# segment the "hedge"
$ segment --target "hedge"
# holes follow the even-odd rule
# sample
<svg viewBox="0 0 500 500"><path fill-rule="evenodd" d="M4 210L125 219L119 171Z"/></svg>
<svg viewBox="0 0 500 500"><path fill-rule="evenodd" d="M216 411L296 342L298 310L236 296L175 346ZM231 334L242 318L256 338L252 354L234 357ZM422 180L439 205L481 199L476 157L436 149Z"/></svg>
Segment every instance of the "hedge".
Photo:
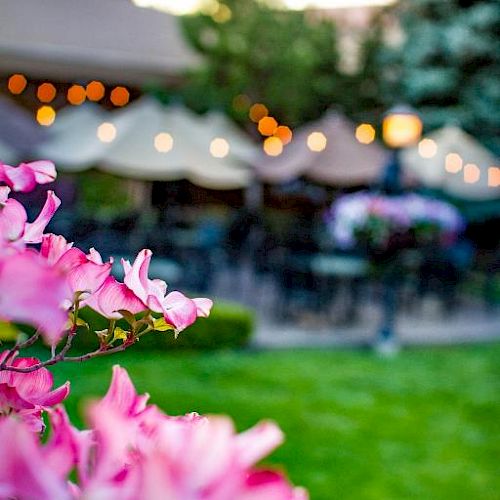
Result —
<svg viewBox="0 0 500 500"><path fill-rule="evenodd" d="M158 350L169 349L203 349L210 350L228 348L239 348L247 345L254 330L255 318L253 311L238 304L226 302L215 302L209 318L199 318L196 323L181 332L176 340L172 332L151 332L144 336L130 349ZM98 347L96 335L80 328L73 344L76 351L89 351ZM107 328L107 321L89 308L84 308L80 313L80 317L89 323L92 329L101 330ZM127 324L122 320L117 324L123 328L127 328Z"/></svg>

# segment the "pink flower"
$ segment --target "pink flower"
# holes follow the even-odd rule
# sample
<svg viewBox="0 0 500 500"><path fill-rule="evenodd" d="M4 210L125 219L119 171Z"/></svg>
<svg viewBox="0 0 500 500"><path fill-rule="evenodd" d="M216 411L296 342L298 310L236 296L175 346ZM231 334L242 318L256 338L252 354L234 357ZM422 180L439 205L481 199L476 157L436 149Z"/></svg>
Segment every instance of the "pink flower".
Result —
<svg viewBox="0 0 500 500"><path fill-rule="evenodd" d="M43 430L44 424L41 415L42 410L60 403L69 395L69 381L53 391L53 376L45 367L29 373L22 373L5 370L0 371L0 416L4 417L13 413L18 414L28 425L32 431L39 432ZM0 363L6 362L7 366L26 368L36 365L40 362L37 358L24 358L8 357L9 351L4 351L0 356Z"/></svg>
<svg viewBox="0 0 500 500"><path fill-rule="evenodd" d="M86 292L91 294L98 290L104 283L110 274L113 262L111 258L108 263L103 263L101 256L96 250L92 248L87 255L78 248L73 247L73 243L68 243L64 237L52 234L48 234L43 236L40 254L47 259L48 263L59 269L67 275L68 281L72 294L79 292Z"/></svg>
<svg viewBox="0 0 500 500"><path fill-rule="evenodd" d="M60 200L52 191L48 191L46 201L38 217L31 223L27 223L27 214L22 204L13 199L6 199L0 203L0 248L5 247L13 246L17 248L23 248L26 243L40 243L42 240L43 232L60 205Z"/></svg>
<svg viewBox="0 0 500 500"><path fill-rule="evenodd" d="M167 286L165 282L157 279L153 280L148 278L148 272L152 254L150 250L145 249L140 252L132 265L127 260L122 260L122 264L125 272L124 283L150 310L163 314L165 321L173 326L178 333L193 323L197 317L208 317L212 305L212 300L204 298L189 299L181 293L176 291L166 294Z"/></svg>
<svg viewBox="0 0 500 500"><path fill-rule="evenodd" d="M46 500L64 500L72 498L68 489L67 482L59 477L56 471L52 470L50 461L46 461L43 455L41 446L36 435L30 432L22 422L12 418L0 419L0 464L0 498L12 498Z"/></svg>
<svg viewBox="0 0 500 500"><path fill-rule="evenodd" d="M70 294L66 276L58 269L51 266L33 250L25 250L22 252L0 259L0 318L9 321L15 321L32 325L40 329L46 341L51 344L57 343L61 336L68 318L67 311L61 306Z"/></svg>
<svg viewBox="0 0 500 500"><path fill-rule="evenodd" d="M33 190L37 184L42 184L49 183L55 180L57 174L53 163L45 160L41 160L28 163L21 163L19 166L15 167L0 163L0 182L3 182L15 191L28 192Z"/></svg>

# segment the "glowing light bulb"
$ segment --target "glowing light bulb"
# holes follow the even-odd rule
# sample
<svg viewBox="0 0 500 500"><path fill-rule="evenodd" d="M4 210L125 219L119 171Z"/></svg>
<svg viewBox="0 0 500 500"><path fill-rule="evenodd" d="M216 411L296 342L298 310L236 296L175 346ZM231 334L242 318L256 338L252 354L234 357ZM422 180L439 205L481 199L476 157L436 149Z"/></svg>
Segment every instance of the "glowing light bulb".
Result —
<svg viewBox="0 0 500 500"><path fill-rule="evenodd" d="M167 133L163 132L156 135L154 139L154 146L157 151L162 153L166 153L170 151L173 147L173 139L171 135Z"/></svg>
<svg viewBox="0 0 500 500"><path fill-rule="evenodd" d="M463 161L459 154L455 153L450 153L446 155L445 160L445 170L450 173L457 173L462 169L463 165Z"/></svg>
<svg viewBox="0 0 500 500"><path fill-rule="evenodd" d="M475 164L471 163L464 165L464 181L467 183L471 184L475 183L479 181L481 172L480 171L479 167Z"/></svg>
<svg viewBox="0 0 500 500"><path fill-rule="evenodd" d="M363 144L369 144L373 142L375 138L376 133L374 127L368 123L364 123L359 125L356 129L355 136L358 141Z"/></svg>
<svg viewBox="0 0 500 500"><path fill-rule="evenodd" d="M27 80L25 76L21 74L14 74L9 78L8 83L8 88L11 93L15 95L21 94L25 89L27 85Z"/></svg>
<svg viewBox="0 0 500 500"><path fill-rule="evenodd" d="M211 141L210 148L210 152L213 157L218 158L224 158L229 154L230 148L229 144L226 139L222 138L216 138Z"/></svg>
<svg viewBox="0 0 500 500"><path fill-rule="evenodd" d="M278 156L282 153L283 149L283 144L281 140L277 137L268 137L264 142L263 146L264 152L268 155L273 157Z"/></svg>
<svg viewBox="0 0 500 500"><path fill-rule="evenodd" d="M418 151L420 156L427 159L431 158L435 156L437 152L437 146L436 142L431 139L422 139L418 145Z"/></svg>
<svg viewBox="0 0 500 500"><path fill-rule="evenodd" d="M50 126L54 123L56 116L56 111L50 106L41 106L37 111L36 115L36 119L39 124L46 127Z"/></svg>

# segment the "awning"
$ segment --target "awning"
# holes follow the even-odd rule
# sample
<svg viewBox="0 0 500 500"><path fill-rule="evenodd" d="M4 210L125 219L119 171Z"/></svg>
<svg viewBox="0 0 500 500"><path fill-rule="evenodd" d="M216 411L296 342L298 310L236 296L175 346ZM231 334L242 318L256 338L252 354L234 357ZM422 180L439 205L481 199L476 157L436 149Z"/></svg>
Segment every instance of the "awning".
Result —
<svg viewBox="0 0 500 500"><path fill-rule="evenodd" d="M184 40L178 18L159 11L137 7L128 0L1 0L0 5L0 70L11 72L24 72L33 77L58 79L65 81L87 81L93 79L100 79L106 82L140 85L154 81L163 82L170 77L180 74L198 63L198 58Z"/></svg>

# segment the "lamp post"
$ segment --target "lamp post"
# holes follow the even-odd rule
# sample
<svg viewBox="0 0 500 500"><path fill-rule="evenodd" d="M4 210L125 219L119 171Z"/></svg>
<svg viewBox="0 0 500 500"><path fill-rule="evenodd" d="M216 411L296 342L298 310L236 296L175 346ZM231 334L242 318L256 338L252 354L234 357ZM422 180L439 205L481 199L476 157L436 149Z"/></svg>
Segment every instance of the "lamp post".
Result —
<svg viewBox="0 0 500 500"><path fill-rule="evenodd" d="M392 149L392 154L384 170L380 185L381 191L387 196L400 194L404 189L401 177L400 149L417 144L421 136L423 125L418 113L410 107L405 105L399 105L387 111L383 118L382 129L384 142ZM395 337L394 326L396 316L400 277L398 274L399 266L387 266L382 276L382 304L383 312L381 325L377 337L376 349L381 353L387 355L396 353L398 348Z"/></svg>

